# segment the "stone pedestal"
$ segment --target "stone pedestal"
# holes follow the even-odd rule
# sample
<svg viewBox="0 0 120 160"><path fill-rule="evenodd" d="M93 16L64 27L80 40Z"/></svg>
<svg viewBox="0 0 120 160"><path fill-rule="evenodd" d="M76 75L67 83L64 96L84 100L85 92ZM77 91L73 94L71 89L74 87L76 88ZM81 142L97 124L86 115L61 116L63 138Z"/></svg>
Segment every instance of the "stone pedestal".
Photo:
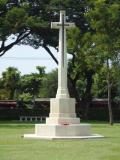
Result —
<svg viewBox="0 0 120 160"><path fill-rule="evenodd" d="M60 125L58 124L62 125L66 124L67 125L74 124L78 124L80 123L80 119L78 118L76 118L75 107L75 99L73 98L54 98L50 100L50 111L49 118L46 119L46 124L56 124Z"/></svg>
<svg viewBox="0 0 120 160"><path fill-rule="evenodd" d="M42 137L42 136L53 137L62 137L77 136L90 136L91 134L91 128L89 124L75 124L65 125L49 124L50 125L46 124L36 124L35 127L35 134Z"/></svg>
<svg viewBox="0 0 120 160"><path fill-rule="evenodd" d="M91 127L90 124L80 124L80 119L76 117L75 110L75 99L73 98L54 98L50 100L50 113L49 118L46 118L46 124L36 124L35 127L35 134L28 134L24 135L25 138L44 139L73 139L94 138L103 137L99 135L92 135L91 131Z"/></svg>

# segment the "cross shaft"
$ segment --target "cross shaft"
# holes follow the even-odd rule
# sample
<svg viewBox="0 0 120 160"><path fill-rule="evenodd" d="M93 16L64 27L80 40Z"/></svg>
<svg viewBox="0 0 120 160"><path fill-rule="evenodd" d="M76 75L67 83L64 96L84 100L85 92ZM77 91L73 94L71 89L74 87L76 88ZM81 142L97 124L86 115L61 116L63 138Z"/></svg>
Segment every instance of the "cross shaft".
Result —
<svg viewBox="0 0 120 160"><path fill-rule="evenodd" d="M58 66L58 88L56 97L61 98L65 98L69 97L69 95L67 85L67 56L66 39L66 29L69 29L75 27L75 24L74 23L70 23L66 22L66 18L65 11L60 11L60 22L52 22L51 24L51 28L55 29L59 29L59 55L58 59L59 57L58 63L59 61Z"/></svg>

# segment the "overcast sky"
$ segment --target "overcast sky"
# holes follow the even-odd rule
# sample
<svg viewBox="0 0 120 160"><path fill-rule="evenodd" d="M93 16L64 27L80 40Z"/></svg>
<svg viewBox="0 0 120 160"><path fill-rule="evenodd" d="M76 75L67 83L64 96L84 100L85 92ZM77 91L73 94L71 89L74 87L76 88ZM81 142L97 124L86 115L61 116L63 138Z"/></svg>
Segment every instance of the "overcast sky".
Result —
<svg viewBox="0 0 120 160"><path fill-rule="evenodd" d="M20 71L22 75L24 74L37 72L36 67L37 66L46 66L46 72L49 72L57 67L56 63L53 60L46 51L42 48L37 49L33 49L33 48L29 46L25 46L21 45L22 46L15 46L7 52L6 53L4 56L0 57L0 76L2 72L6 70L6 68L10 67L16 67ZM54 48L50 48L56 57L57 57L57 53Z"/></svg>

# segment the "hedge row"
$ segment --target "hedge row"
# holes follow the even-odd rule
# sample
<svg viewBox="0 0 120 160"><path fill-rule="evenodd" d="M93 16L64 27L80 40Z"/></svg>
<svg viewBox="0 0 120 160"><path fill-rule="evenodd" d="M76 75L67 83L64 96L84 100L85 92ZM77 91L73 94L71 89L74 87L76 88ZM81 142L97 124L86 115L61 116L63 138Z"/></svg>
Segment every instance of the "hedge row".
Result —
<svg viewBox="0 0 120 160"><path fill-rule="evenodd" d="M1 109L0 112L0 120L19 120L20 118L20 116L44 116L48 117L49 113L49 108L48 108L44 110L38 109Z"/></svg>
<svg viewBox="0 0 120 160"><path fill-rule="evenodd" d="M46 108L38 109L0 109L0 120L19 120L20 116L43 116L48 117L49 115L50 110L49 107L44 107ZM109 120L109 116L108 109L106 108L94 108L90 107L86 112L86 109L82 107L82 108L78 109L80 110L77 109L77 116L84 120L84 119L91 120L107 121ZM120 108L114 108L113 111L114 120L116 121L120 121Z"/></svg>

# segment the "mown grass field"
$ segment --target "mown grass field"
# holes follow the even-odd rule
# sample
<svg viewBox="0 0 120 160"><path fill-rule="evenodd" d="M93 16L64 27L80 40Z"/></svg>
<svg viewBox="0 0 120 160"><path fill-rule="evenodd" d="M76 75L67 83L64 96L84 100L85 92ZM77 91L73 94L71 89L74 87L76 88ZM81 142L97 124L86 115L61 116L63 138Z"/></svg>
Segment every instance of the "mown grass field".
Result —
<svg viewBox="0 0 120 160"><path fill-rule="evenodd" d="M44 140L33 140L23 139L23 134L28 133L34 133L34 125L29 123L30 124L25 124L17 122L6 122L0 122L0 160L120 160L120 124L115 124L113 127L108 124L103 123L103 124L98 123L92 124L92 127L93 133L97 133L105 136L106 137L102 139L82 140L56 140L52 141Z"/></svg>

